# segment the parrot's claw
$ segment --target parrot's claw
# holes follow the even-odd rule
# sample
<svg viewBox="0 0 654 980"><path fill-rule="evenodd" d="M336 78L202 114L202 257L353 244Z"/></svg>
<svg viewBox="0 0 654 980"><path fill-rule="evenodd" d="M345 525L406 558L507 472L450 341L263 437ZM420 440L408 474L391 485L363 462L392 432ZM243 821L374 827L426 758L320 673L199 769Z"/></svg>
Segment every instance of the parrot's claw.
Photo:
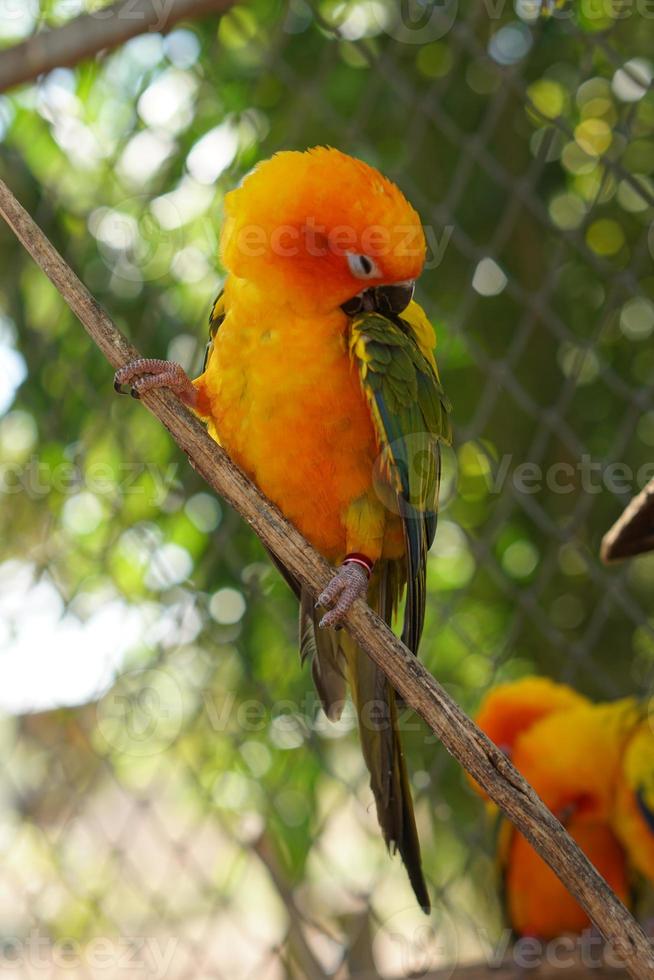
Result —
<svg viewBox="0 0 654 980"><path fill-rule="evenodd" d="M197 392L191 381L182 367L177 363L165 360L142 358L129 363L117 371L114 377L114 389L121 394L128 394L122 387L129 384L131 396L138 399L145 392L160 388L167 388L171 390L189 407L194 408L197 403Z"/></svg>
<svg viewBox="0 0 654 980"><path fill-rule="evenodd" d="M357 599L366 597L368 585L368 576L360 564L353 563L344 563L318 598L316 606L333 606L320 620L319 626L323 628L340 628L343 620Z"/></svg>

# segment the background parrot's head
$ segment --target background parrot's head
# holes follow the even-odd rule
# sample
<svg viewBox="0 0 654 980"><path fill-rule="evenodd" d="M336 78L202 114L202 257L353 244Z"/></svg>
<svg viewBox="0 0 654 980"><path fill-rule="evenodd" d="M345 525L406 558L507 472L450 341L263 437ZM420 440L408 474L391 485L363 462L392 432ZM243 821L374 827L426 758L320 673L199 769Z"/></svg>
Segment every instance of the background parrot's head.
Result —
<svg viewBox="0 0 654 980"><path fill-rule="evenodd" d="M475 719L481 729L509 758L513 758L516 741L520 736L549 715L590 704L588 700L567 685L558 683L544 676L527 676L516 680L496 685L484 697ZM486 793L470 775L469 780L475 789L486 798Z"/></svg>
<svg viewBox="0 0 654 980"><path fill-rule="evenodd" d="M556 712L586 705L590 702L567 685L557 683L546 677L538 676L528 676L515 681L497 685L484 697L476 717L477 724L493 742L511 757L517 737L541 719Z"/></svg>
<svg viewBox="0 0 654 980"><path fill-rule="evenodd" d="M221 241L221 258L228 271L268 293L271 304L287 304L295 310L307 314L332 310L369 288L385 284L412 283L421 273L425 256L425 238L419 216L396 185L367 164L331 148L319 147L304 152L282 151L259 165L225 200L225 220Z"/></svg>

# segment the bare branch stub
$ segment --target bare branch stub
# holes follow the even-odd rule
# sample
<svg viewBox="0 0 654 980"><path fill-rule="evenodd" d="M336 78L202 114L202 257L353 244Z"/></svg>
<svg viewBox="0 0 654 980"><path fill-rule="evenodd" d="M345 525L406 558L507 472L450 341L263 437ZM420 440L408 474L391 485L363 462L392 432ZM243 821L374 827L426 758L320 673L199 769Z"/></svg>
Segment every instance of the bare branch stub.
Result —
<svg viewBox="0 0 654 980"><path fill-rule="evenodd" d="M408 705L422 717L453 757L472 775L522 834L526 837L592 919L635 980L654 980L654 950L646 935L571 837L505 756L472 721L426 669L365 603L358 599L345 621L345 627L387 676ZM158 391L145 394L143 404L162 422L208 484L241 514L268 547L282 559L291 572L317 596L331 578L331 567L231 461L198 421L170 392ZM56 288L113 367L119 367L139 356L29 215L23 209L6 185L0 180L0 213Z"/></svg>
<svg viewBox="0 0 654 980"><path fill-rule="evenodd" d="M654 477L637 496L633 498L617 521L603 537L600 554L603 561L609 563L646 553L654 550Z"/></svg>

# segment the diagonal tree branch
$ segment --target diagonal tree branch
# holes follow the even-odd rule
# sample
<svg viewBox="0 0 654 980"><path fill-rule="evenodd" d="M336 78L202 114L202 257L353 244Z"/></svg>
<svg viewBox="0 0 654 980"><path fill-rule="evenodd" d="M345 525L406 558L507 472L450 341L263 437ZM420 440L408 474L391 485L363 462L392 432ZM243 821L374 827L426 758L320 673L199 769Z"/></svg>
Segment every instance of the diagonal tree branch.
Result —
<svg viewBox="0 0 654 980"><path fill-rule="evenodd" d="M347 618L346 627L361 646L390 679L404 700L422 717L452 755L483 788L556 873L571 894L579 901L636 980L654 980L654 951L643 931L559 822L503 754L467 716L425 668L364 602L357 601ZM271 550L280 557L293 574L317 596L333 575L330 566L231 461L224 451L211 439L200 422L169 392L150 392L143 397L144 405L164 424L194 467L217 493L236 509ZM114 369L139 356L5 185L0 180L0 212L32 257L47 275Z"/></svg>
<svg viewBox="0 0 654 980"><path fill-rule="evenodd" d="M236 0L122 0L112 5L81 15L60 27L40 32L16 46L0 51L0 93L58 67L71 67L101 51L111 49L138 35L149 31L166 32L182 19L199 17L211 13L223 13L233 5Z"/></svg>

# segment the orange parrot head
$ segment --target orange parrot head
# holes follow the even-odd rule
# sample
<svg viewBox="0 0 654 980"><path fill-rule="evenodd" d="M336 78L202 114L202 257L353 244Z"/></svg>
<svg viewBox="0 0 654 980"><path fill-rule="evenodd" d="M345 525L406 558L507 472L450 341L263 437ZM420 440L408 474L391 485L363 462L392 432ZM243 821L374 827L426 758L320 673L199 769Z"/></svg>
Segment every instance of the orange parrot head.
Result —
<svg viewBox="0 0 654 980"><path fill-rule="evenodd" d="M591 703L567 685L555 682L546 677L534 675L496 685L484 697L475 719L478 726L509 758L513 758L516 740L539 721L551 714ZM468 776L468 780L476 791L487 800L486 794L473 777Z"/></svg>
<svg viewBox="0 0 654 980"><path fill-rule="evenodd" d="M555 682L544 676L529 676L518 680L497 685L484 698L476 718L477 724L493 742L511 757L517 737L541 719L553 713L589 704L588 700L567 685Z"/></svg>
<svg viewBox="0 0 654 980"><path fill-rule="evenodd" d="M425 254L425 237L419 216L396 185L369 165L330 147L317 147L305 152L285 151L258 165L225 200L225 219L221 240L222 263L233 276L248 281L261 299L262 293L271 306L287 306L298 314L327 313L347 303L357 297L369 290L384 286L390 312L400 312L408 304L415 281L423 269Z"/></svg>

